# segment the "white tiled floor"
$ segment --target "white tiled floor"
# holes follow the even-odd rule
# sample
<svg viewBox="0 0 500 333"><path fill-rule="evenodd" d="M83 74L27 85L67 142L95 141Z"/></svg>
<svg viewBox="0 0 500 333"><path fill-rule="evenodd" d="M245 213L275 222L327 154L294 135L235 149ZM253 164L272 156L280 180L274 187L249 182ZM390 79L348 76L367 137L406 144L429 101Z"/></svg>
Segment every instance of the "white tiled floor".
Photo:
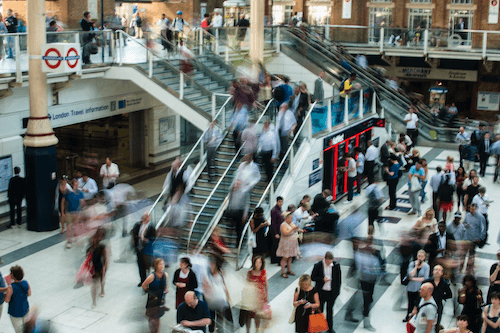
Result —
<svg viewBox="0 0 500 333"><path fill-rule="evenodd" d="M145 311L146 296L142 290L136 286L139 280L137 266L134 258L129 251L124 251L129 247L130 238L121 238L121 233L111 240L111 255L105 290L106 294L104 298L99 298L97 308L91 309L90 287L86 286L73 290L75 274L84 257L85 244L80 244L68 250L60 243L29 255L18 261L0 268L1 272L6 276L10 266L17 264L22 266L26 273L26 280L30 283L32 290L30 305L40 307L42 318L51 320L53 327L64 333L91 332L149 332ZM406 294L404 287L399 284L399 275L373 306L371 313L372 325L380 332L403 332L406 326L401 322L406 312ZM273 318L267 332L293 333L295 327L287 323L292 309L293 291L297 285L298 276L282 281L282 290L270 303L273 310ZM48 233L35 233L19 229L0 232L0 256L55 234L59 231ZM401 217L399 224L384 224L382 232L376 225L375 237L379 239L397 241L401 232L408 230L415 223L416 217L404 213L384 211L384 215ZM249 263L244 268L236 273L230 265L226 271L226 277L233 305L241 302L244 280ZM177 265L168 268L170 291L165 302L172 308L161 320L162 327L161 332L169 332L175 321L174 299L175 289L171 282L172 275ZM500 214L500 205L491 205L490 243L478 252L485 253L495 253L498 248L496 240L500 227L493 217ZM349 300L356 290L349 286L352 278L347 278L348 266L342 266L343 282L342 291L335 305L335 312L339 311ZM352 258L352 248L350 242L342 241L333 249L335 257L344 258ZM149 196L159 191L160 185L155 185L162 176L154 180L149 180L136 185L136 189L146 190ZM309 257L320 256L332 246L322 245L303 247L303 254ZM429 161L430 176L434 173L435 167L443 162L448 154L458 158L456 151L443 151L435 160ZM479 258L476 262L478 276L487 277L492 260ZM5 305L0 323L0 332L12 333L13 329ZM450 299L445 306L443 325L448 328L453 322L453 303ZM354 198L354 204L338 206L346 210L342 218L365 203L365 199L362 195ZM486 175L488 192L492 198L500 191L500 185L491 183L492 175ZM275 265L267 265L269 279L279 273L279 267ZM358 228L360 236L366 235L367 222L366 219ZM399 265L388 265L388 273L399 273ZM138 221L142 211L133 214L129 221ZM387 254L394 250L394 246L384 246ZM361 322L354 332L364 332ZM424 155L431 149L421 147L420 152ZM114 262L121 257L127 260L123 263ZM314 261L310 258L309 273ZM486 295L486 286L480 286ZM361 314L356 312L355 317L361 318ZM336 320L336 325L340 325L342 320ZM428 201L422 208L430 206ZM398 193L405 191L404 186ZM376 288L383 288L377 284ZM150 187L157 186L156 190Z"/></svg>

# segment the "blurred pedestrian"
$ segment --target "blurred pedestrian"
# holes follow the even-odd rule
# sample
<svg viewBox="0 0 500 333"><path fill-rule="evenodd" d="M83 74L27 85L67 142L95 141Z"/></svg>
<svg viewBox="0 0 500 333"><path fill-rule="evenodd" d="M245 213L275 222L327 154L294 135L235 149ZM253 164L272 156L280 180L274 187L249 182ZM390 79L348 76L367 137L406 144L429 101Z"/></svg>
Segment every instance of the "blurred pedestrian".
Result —
<svg viewBox="0 0 500 333"><path fill-rule="evenodd" d="M181 168L182 163L179 157L177 157L172 164L171 168L165 179L163 186L163 193L167 198L166 203L170 201L176 192L179 191L186 194L190 192L194 184L190 180L192 170L191 166L186 166Z"/></svg>
<svg viewBox="0 0 500 333"><path fill-rule="evenodd" d="M257 120L254 118L250 118L247 125L241 133L241 143L244 144L242 152L244 155L249 154L255 155L257 151L258 147L258 137L255 125Z"/></svg>
<svg viewBox="0 0 500 333"><path fill-rule="evenodd" d="M165 262L161 259L158 258L153 261L154 272L146 278L142 285L143 290L147 293L148 297L146 307L146 316L150 319L148 319L150 331L152 333L160 333L160 319L164 314L165 311L169 311L169 308L165 306L165 296L168 292L168 286L167 282L168 276L164 271L165 267Z"/></svg>
<svg viewBox="0 0 500 333"><path fill-rule="evenodd" d="M283 158L288 149L289 141L293 134L297 126L297 122L295 117L293 113L290 109L288 103L283 103L280 107L279 112L276 119L277 129L279 134L280 140L280 145L281 149L280 158Z"/></svg>
<svg viewBox="0 0 500 333"><path fill-rule="evenodd" d="M64 208L67 202L67 213L65 212L63 217L66 222L67 226L67 242L66 247L70 248L73 241L75 228L79 220L82 208L86 205L83 194L78 188L79 183L76 178L71 181L72 187L72 191L67 192L64 196L61 204Z"/></svg>
<svg viewBox="0 0 500 333"><path fill-rule="evenodd" d="M360 147L356 147L355 149L356 159L356 166L357 176L356 180L357 184L357 195L361 194L361 186L364 174L365 157Z"/></svg>
<svg viewBox="0 0 500 333"><path fill-rule="evenodd" d="M98 188L97 184L95 180L89 177L86 171L82 171L82 177L78 179L79 183L79 189L83 192L85 200L89 200L93 198L97 193L98 192Z"/></svg>
<svg viewBox="0 0 500 333"><path fill-rule="evenodd" d="M92 262L94 271L92 277L91 293L92 299L92 308L96 308L97 297L99 284L101 288L100 297L105 297L104 287L105 283L105 277L107 272L108 260L108 250L106 246L102 243L104 236L104 229L98 229L92 237L91 240L90 246L87 250L87 253L92 253Z"/></svg>
<svg viewBox="0 0 500 333"><path fill-rule="evenodd" d="M132 246L136 253L140 277L140 282L138 285L138 287L142 286L146 278L147 272L151 264L149 257L152 253L152 244L156 236L156 230L153 225L150 224L150 217L147 211L142 216L141 221L135 224L131 232L132 236Z"/></svg>
<svg viewBox="0 0 500 333"><path fill-rule="evenodd" d="M415 165L411 167L408 173L408 179L409 177L408 186L408 190L410 199L410 203L412 207L411 211L407 214L412 215L417 214L417 216L421 216L421 210L419 198L419 193L422 188L422 184L425 179L425 171L422 167L422 163L418 160Z"/></svg>
<svg viewBox="0 0 500 333"><path fill-rule="evenodd" d="M467 264L467 272L473 272L474 268L474 260L476 247L480 245L485 240L486 236L486 222L484 216L480 214L477 210L477 205L473 203L470 206L470 211L466 213L463 223L465 228L464 240L466 241L465 245L465 255L467 252L469 256Z"/></svg>
<svg viewBox="0 0 500 333"><path fill-rule="evenodd" d="M279 141L274 125L271 125L269 119L265 119L263 128L258 141L259 145L260 153L265 172L267 177L267 181L270 182L272 179L274 172L274 163L278 157L280 152Z"/></svg>
<svg viewBox="0 0 500 333"><path fill-rule="evenodd" d="M249 294L244 294L242 298L252 297L252 299L245 300L245 303L251 304L251 311L245 310L242 312L245 320L239 322L245 324L247 333L250 333L251 320L254 319L257 332L264 332L264 329L261 325L263 319L266 311L270 311L269 304L267 275L265 268L265 262L262 256L257 255L252 258L252 269L247 272L247 281L249 289L246 290L253 291Z"/></svg>
<svg viewBox="0 0 500 333"><path fill-rule="evenodd" d="M316 308L317 310L320 306L320 299L319 294L316 288L311 285L311 277L307 274L303 274L299 279L299 287L295 289L293 301L293 305L295 309L295 333L305 333L309 331L309 317L313 312Z"/></svg>
<svg viewBox="0 0 500 333"><path fill-rule="evenodd" d="M31 294L31 288L28 282L24 278L24 272L22 268L16 265L10 268L10 274L11 282L7 290L5 297L5 302L9 304L8 310L15 333L22 333L24 329L24 324L30 309L28 299Z"/></svg>
<svg viewBox="0 0 500 333"><path fill-rule="evenodd" d="M205 146L207 150L207 164L206 168L208 174L209 180L212 180L214 171L217 175L217 169L215 163L214 165L216 153L217 148L222 140L222 134L220 130L216 125L216 120L213 120L210 124L209 129L205 132L203 140L204 140Z"/></svg>
<svg viewBox="0 0 500 333"><path fill-rule="evenodd" d="M385 167L385 171L387 174L387 186L388 184L390 202L388 207L385 209L391 210L395 210L397 201L396 197L397 185L399 181L400 171L400 165L396 156L392 155L390 158L391 165Z"/></svg>
<svg viewBox="0 0 500 333"><path fill-rule="evenodd" d="M193 291L198 287L197 278L195 274L192 270L192 265L188 257L184 257L180 259L179 265L179 269L175 271L173 279L173 283L176 287L176 303L175 308L178 309L180 304L184 302L185 294L189 291Z"/></svg>
<svg viewBox="0 0 500 333"><path fill-rule="evenodd" d="M381 206L385 200L385 198L377 183L376 182L369 185L366 189L366 193L368 208L368 235L374 235L374 223L375 221L379 222L380 218L379 212Z"/></svg>
<svg viewBox="0 0 500 333"><path fill-rule="evenodd" d="M210 256L210 267L207 273L203 278L203 292L210 311L211 319L211 323L209 327L209 332L214 332L216 328L220 331L226 327L225 323L226 319L232 324L233 319L232 316L230 302L230 297L222 273L222 260L215 256Z"/></svg>

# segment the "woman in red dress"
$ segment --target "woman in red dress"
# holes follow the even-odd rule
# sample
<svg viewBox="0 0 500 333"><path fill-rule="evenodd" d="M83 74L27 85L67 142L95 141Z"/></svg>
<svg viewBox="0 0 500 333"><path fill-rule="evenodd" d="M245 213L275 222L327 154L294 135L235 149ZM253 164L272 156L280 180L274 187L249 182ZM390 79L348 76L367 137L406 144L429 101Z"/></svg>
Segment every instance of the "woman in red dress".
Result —
<svg viewBox="0 0 500 333"><path fill-rule="evenodd" d="M253 284L256 289L256 293L257 299L252 301L255 302L254 307L255 311L250 312L246 319L247 333L251 332L250 331L251 321L252 317L255 321L256 331L259 332L259 328L261 323L262 314L269 310L268 307L268 288L267 277L265 267L265 262L262 256L255 256L252 262L252 270L248 271L247 276L247 281Z"/></svg>
<svg viewBox="0 0 500 333"><path fill-rule="evenodd" d="M184 295L189 291L194 291L198 286L198 285L195 273L191 269L192 265L189 258L185 257L180 259L180 268L175 271L173 280L173 284L177 287L176 294L176 310L183 301L184 303Z"/></svg>

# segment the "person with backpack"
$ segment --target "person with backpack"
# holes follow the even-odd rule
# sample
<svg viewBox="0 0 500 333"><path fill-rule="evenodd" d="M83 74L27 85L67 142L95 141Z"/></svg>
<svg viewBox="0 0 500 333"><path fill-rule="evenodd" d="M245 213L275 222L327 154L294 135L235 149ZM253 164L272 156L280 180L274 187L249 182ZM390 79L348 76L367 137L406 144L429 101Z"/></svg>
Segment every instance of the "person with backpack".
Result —
<svg viewBox="0 0 500 333"><path fill-rule="evenodd" d="M136 33L135 37L140 39L143 38L142 20L142 19L140 16L139 12L136 12L135 17L135 21Z"/></svg>
<svg viewBox="0 0 500 333"><path fill-rule="evenodd" d="M183 14L182 11L177 11L177 17L173 20L172 24L172 28L174 32L174 45L178 45L177 44L184 31L184 26L189 26L189 25L182 17Z"/></svg>
<svg viewBox="0 0 500 333"><path fill-rule="evenodd" d="M354 72L350 74L350 77L344 80L339 87L341 99L344 99L349 96L351 92L353 87L353 83L356 78L356 72L355 74Z"/></svg>
<svg viewBox="0 0 500 333"><path fill-rule="evenodd" d="M439 206L440 210L442 213L442 218L444 222L447 222L448 213L451 213L454 204L453 199L454 194L455 190L455 186L450 183L451 174L447 172L444 176L444 180L440 186L439 184L438 191L438 199L440 203Z"/></svg>
<svg viewBox="0 0 500 333"><path fill-rule="evenodd" d="M435 333L435 324L437 317L437 305L435 301L432 296L434 289L432 283L428 282L422 284L420 288L420 297L422 298L420 301L419 306L414 308L410 316L411 318L407 326L408 331L408 332L423 333ZM412 326L415 328L413 330L410 328L408 326Z"/></svg>
<svg viewBox="0 0 500 333"><path fill-rule="evenodd" d="M373 235L374 231L374 222L380 219L379 215L379 211L381 206L385 200L385 198L382 192L379 188L376 182L366 187L366 194L368 205L368 235Z"/></svg>

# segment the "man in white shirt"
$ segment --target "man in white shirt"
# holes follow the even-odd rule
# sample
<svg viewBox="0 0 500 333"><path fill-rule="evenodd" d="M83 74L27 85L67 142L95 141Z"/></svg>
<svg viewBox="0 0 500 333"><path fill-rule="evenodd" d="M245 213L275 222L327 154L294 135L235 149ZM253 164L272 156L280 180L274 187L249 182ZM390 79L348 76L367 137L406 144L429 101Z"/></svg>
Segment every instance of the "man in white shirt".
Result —
<svg viewBox="0 0 500 333"><path fill-rule="evenodd" d="M368 67L368 61L365 55L361 54L359 54L356 58L356 64L360 67L364 69L367 69Z"/></svg>
<svg viewBox="0 0 500 333"><path fill-rule="evenodd" d="M482 214L484 216L486 224L486 233L488 230L489 225L488 214L488 209L489 207L491 202L488 195L486 193L486 187L482 186L480 186L478 190L479 193L474 196L472 200L472 204L476 204L478 213Z"/></svg>
<svg viewBox="0 0 500 333"><path fill-rule="evenodd" d="M444 182L445 178L441 166L437 166L436 169L436 174L433 175L430 179L430 185L432 189L433 193L432 198L433 205L433 209L435 213L435 216L438 217L439 215L439 209L437 200L438 198L438 194L439 186Z"/></svg>
<svg viewBox="0 0 500 333"><path fill-rule="evenodd" d="M214 119L211 123L209 128L204 135L204 142L207 149L207 170L208 176L211 181L212 177L212 174L214 167L215 169L214 162L217 148L222 140L222 135L220 129L216 126L216 122Z"/></svg>
<svg viewBox="0 0 500 333"><path fill-rule="evenodd" d="M437 305L432 296L434 289L433 284L428 282L421 285L420 290L421 302L420 300L419 308L415 307L411 314L412 318L409 322L414 323L415 327L415 333L435 333L435 322L437 318Z"/></svg>
<svg viewBox="0 0 500 333"><path fill-rule="evenodd" d="M91 199L97 194L98 190L98 186L95 180L87 176L89 175L84 171L83 173L82 171L82 177L78 179L79 183L79 188L83 193L85 201Z"/></svg>
<svg viewBox="0 0 500 333"><path fill-rule="evenodd" d="M410 137L413 143L413 146L417 146L416 145L418 134L418 117L414 112L416 108L416 107L412 105L409 110L409 113L405 116L404 120L406 124L407 133Z"/></svg>
<svg viewBox="0 0 500 333"><path fill-rule="evenodd" d="M333 327L333 311L334 303L340 292L341 288L341 267L334 259L332 252L328 251L322 261L317 262L314 266L311 274L311 278L315 283L315 288L319 291L320 305L320 311L323 312L326 303L326 317L329 329L328 332L334 332Z"/></svg>
<svg viewBox="0 0 500 333"><path fill-rule="evenodd" d="M379 156L379 152L378 148L373 145L371 140L368 140L367 144L367 148L365 156L365 166L364 171L368 179L368 183L370 184L374 183L375 176L374 171L375 161Z"/></svg>
<svg viewBox="0 0 500 333"><path fill-rule="evenodd" d="M215 28L221 28L223 25L223 19L218 10L217 9L214 13L213 21L212 22L210 26L210 27Z"/></svg>
<svg viewBox="0 0 500 333"><path fill-rule="evenodd" d="M356 166L357 172L357 194L358 196L361 192L361 184L364 173L365 161L365 157L363 153L362 152L361 148L357 147L356 146L355 151L357 154Z"/></svg>
<svg viewBox="0 0 500 333"><path fill-rule="evenodd" d="M463 148L466 144L470 144L471 138L470 134L466 132L464 127L460 127L459 132L456 136L455 141L456 142L459 144L460 164L461 165L463 165L463 161L462 152Z"/></svg>
<svg viewBox="0 0 500 333"><path fill-rule="evenodd" d="M316 216L312 216L308 213L311 208L311 207L309 203L300 203L298 207L293 214L293 220L292 222L297 225L300 229L304 228L305 224L311 221Z"/></svg>
<svg viewBox="0 0 500 333"><path fill-rule="evenodd" d="M289 108L288 103L283 103L280 107L280 111L277 116L276 121L278 133L279 133L281 150L281 156L282 158L288 149L289 140L292 134L297 126L297 122L295 117L293 113Z"/></svg>
<svg viewBox="0 0 500 333"><path fill-rule="evenodd" d="M267 177L267 181L270 182L273 176L274 168L273 163L278 157L280 151L279 144L279 139L274 128L271 128L270 121L269 119L265 119L263 129L259 139L259 145L261 158L264 165L265 172Z"/></svg>
<svg viewBox="0 0 500 333"><path fill-rule="evenodd" d="M167 30L171 28L171 23L169 19L167 18L166 18L165 14L162 14L162 16L159 20L157 24L160 28L162 38L162 43L163 49L164 49L168 48L169 44L168 42L169 40L167 34Z"/></svg>
<svg viewBox="0 0 500 333"><path fill-rule="evenodd" d="M100 177L102 178L103 186L104 189L109 189L113 187L116 183L117 179L119 176L119 169L117 165L111 161L110 157L106 157L105 164L101 166L100 173Z"/></svg>
<svg viewBox="0 0 500 333"><path fill-rule="evenodd" d="M348 153L345 153L345 158L348 164L347 169L347 179L348 195L347 200L343 203L347 204L352 202L353 196L354 181L356 180L357 173L356 166L356 162L352 156Z"/></svg>
<svg viewBox="0 0 500 333"><path fill-rule="evenodd" d="M189 25L182 17L183 14L182 11L177 11L177 16L172 23L172 28L174 31L174 43L177 44L179 40L179 37L182 36L183 30L184 30L184 26L189 26Z"/></svg>

